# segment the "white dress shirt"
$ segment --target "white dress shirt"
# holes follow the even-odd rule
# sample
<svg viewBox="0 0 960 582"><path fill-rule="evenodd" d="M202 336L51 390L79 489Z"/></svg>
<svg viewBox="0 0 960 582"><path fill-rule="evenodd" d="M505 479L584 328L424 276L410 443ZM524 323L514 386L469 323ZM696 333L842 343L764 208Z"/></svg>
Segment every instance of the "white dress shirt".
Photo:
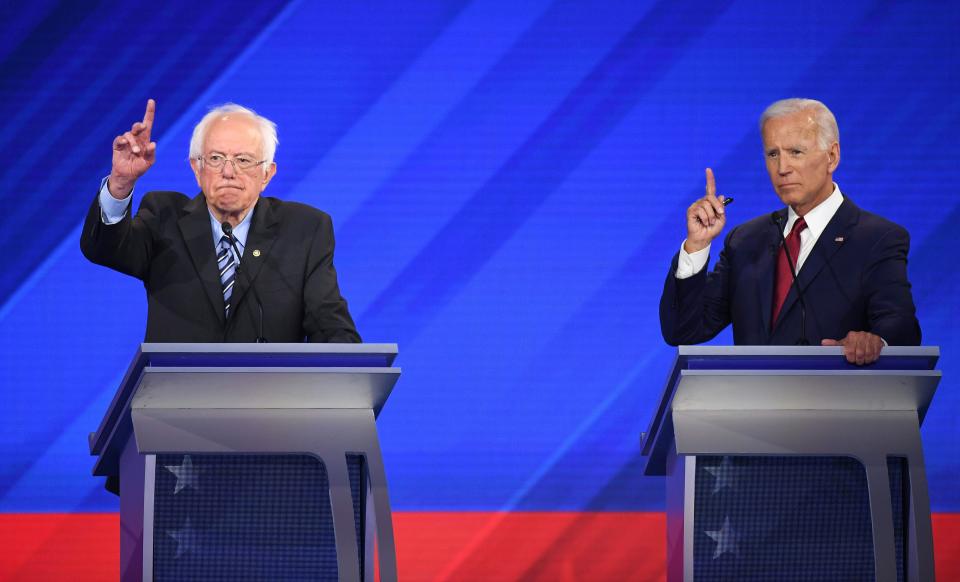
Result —
<svg viewBox="0 0 960 582"><path fill-rule="evenodd" d="M843 196L835 182L834 189L830 196L804 216L807 226L800 234L801 244L797 264L797 272L799 272L820 236L843 202ZM700 272L706 265L709 257L710 245L693 253L687 253L684 249L682 243L679 256L677 269L675 275L679 279L686 279ZM798 217L792 208L788 207L788 215L783 235L787 237Z"/></svg>

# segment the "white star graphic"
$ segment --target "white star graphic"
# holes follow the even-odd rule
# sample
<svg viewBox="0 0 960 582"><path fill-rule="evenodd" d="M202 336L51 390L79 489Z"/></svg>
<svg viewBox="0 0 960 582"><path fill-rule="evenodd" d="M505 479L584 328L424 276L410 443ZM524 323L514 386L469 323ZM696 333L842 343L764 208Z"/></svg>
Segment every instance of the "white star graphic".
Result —
<svg viewBox="0 0 960 582"><path fill-rule="evenodd" d="M185 522L184 526L180 529L176 530L168 530L166 533L178 543L175 558L179 558L183 554L189 552L194 552L197 548L199 544L199 536L197 530L191 528L189 516Z"/></svg>
<svg viewBox="0 0 960 582"><path fill-rule="evenodd" d="M726 487L733 488L735 481L734 476L735 470L729 457L725 456L720 466L706 467L705 469L715 477L715 481L712 495Z"/></svg>
<svg viewBox="0 0 960 582"><path fill-rule="evenodd" d="M738 553L737 543L739 536L730 526L729 518L725 517L724 523L721 529L716 531L705 531L706 534L717 543L713 557L714 560L721 555L728 552L734 553Z"/></svg>
<svg viewBox="0 0 960 582"><path fill-rule="evenodd" d="M199 490L198 481L200 470L193 467L192 460L189 455L185 455L180 466L174 465L165 466L165 468L175 475L177 479L175 487L174 494L178 493L185 488L189 487L195 490Z"/></svg>

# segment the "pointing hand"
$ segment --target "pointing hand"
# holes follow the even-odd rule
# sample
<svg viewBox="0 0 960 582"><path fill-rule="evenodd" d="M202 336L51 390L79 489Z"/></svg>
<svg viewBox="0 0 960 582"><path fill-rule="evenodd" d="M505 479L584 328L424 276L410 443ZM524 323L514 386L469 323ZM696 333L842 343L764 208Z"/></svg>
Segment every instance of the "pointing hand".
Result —
<svg viewBox="0 0 960 582"><path fill-rule="evenodd" d="M714 238L719 235L726 223L725 208L723 202L724 196L717 197L715 179L711 168L705 168L706 181L705 196L697 200L687 209L686 218L688 234L684 247L688 253L699 251L709 245Z"/></svg>
<svg viewBox="0 0 960 582"><path fill-rule="evenodd" d="M147 103L143 120L133 124L130 130L116 137L113 142L112 167L108 185L111 195L118 199L126 198L132 189L134 184L155 162L156 143L151 141L151 134L155 110L155 101L151 98Z"/></svg>

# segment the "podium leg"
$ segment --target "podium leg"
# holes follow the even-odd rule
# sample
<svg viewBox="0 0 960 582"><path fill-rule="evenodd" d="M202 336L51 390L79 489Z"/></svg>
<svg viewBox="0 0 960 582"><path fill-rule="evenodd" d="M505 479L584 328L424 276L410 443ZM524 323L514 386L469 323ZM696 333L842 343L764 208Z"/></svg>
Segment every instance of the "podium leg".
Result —
<svg viewBox="0 0 960 582"><path fill-rule="evenodd" d="M692 455L678 456L672 448L668 453L666 462L667 472L666 494L667 512L667 582L687 582L693 580L693 527L695 511L694 496L696 457Z"/></svg>
<svg viewBox="0 0 960 582"><path fill-rule="evenodd" d="M375 521L377 550L380 578L381 582L396 582L397 578L396 553L392 518L384 467L377 440L375 436L368 445L368 453L366 457L369 480L369 495L368 499L372 498L373 510L373 517ZM370 580L373 580L372 568L369 572Z"/></svg>
<svg viewBox="0 0 960 582"><path fill-rule="evenodd" d="M895 543L894 539L892 502L890 494L890 483L886 456L879 456L861 459L866 471L867 487L868 488L874 547L874 556L877 582L896 582L897 576Z"/></svg>
<svg viewBox="0 0 960 582"><path fill-rule="evenodd" d="M908 523L909 537L909 544L905 551L907 558L907 579L911 582L919 582L935 579L932 526L928 488L924 462L918 439L917 452L908 456L909 494L909 518Z"/></svg>
<svg viewBox="0 0 960 582"><path fill-rule="evenodd" d="M145 500L145 457L139 454L134 438L129 438L122 452L120 459L120 485L121 489L120 504L120 581L125 582L142 582L144 572L144 522Z"/></svg>
<svg viewBox="0 0 960 582"><path fill-rule="evenodd" d="M154 534L156 463L156 455L152 454L143 455L144 461L144 476L143 531L143 582L154 582Z"/></svg>
<svg viewBox="0 0 960 582"><path fill-rule="evenodd" d="M353 501L345 455L336 453L325 456L322 460L326 466L329 483L329 491L338 561L339 581L360 582L359 565L359 556L357 546L357 533L354 520Z"/></svg>

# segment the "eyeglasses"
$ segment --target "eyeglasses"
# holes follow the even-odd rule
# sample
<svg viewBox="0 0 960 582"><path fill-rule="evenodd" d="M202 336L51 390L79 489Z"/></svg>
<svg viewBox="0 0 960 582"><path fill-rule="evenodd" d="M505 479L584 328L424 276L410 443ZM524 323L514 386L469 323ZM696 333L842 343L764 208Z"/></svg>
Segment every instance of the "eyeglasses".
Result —
<svg viewBox="0 0 960 582"><path fill-rule="evenodd" d="M247 171L266 163L266 160L258 160L246 155L241 155L231 158L219 153L214 153L207 156L200 156L196 159L201 163L201 168L204 164L213 169L222 169L228 161L233 164L235 172L242 170Z"/></svg>

